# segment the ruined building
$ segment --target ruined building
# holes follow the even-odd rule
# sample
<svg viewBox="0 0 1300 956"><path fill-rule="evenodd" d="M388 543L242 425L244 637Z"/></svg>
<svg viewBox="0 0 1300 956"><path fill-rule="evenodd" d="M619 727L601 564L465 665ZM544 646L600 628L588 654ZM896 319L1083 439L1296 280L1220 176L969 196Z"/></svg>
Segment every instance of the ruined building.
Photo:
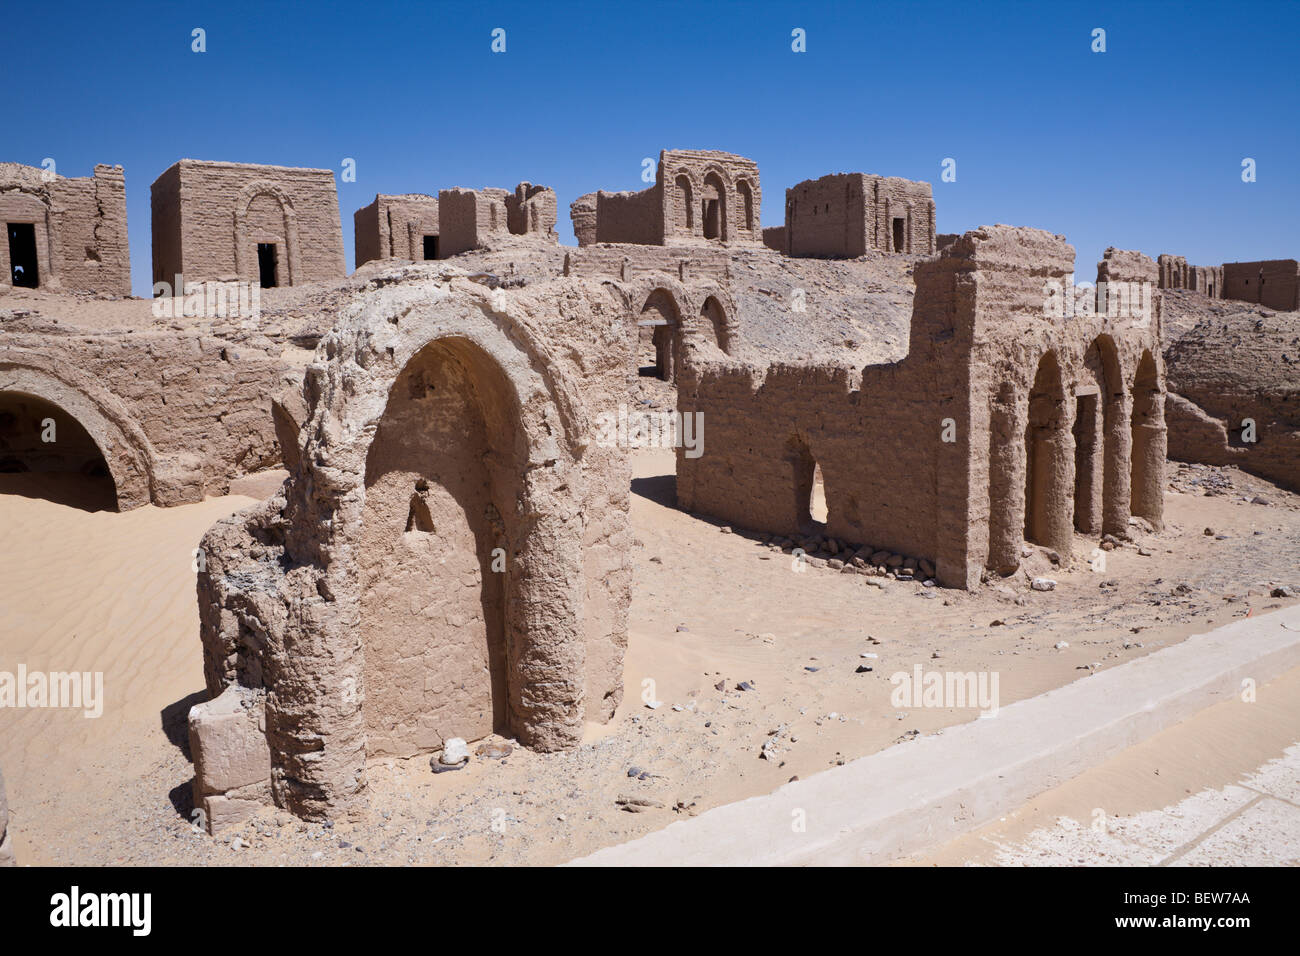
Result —
<svg viewBox="0 0 1300 956"><path fill-rule="evenodd" d="M763 243L760 219L761 193L757 163L727 152L700 150L665 150L660 153L655 185L639 192L597 192L582 196L570 206L575 235L580 247L597 243L625 243L649 245L675 245L709 241L729 243Z"/></svg>
<svg viewBox="0 0 1300 956"><path fill-rule="evenodd" d="M497 731L543 752L578 743L584 721L608 721L620 700L631 574L628 515L631 474L627 450L592 441L594 416L625 401L632 356L630 319L624 298L598 281L562 277L515 290L491 289L459 276L371 288L346 310L317 350L302 385L275 404L275 424L289 477L279 494L214 526L201 543L208 560L198 580L205 676L213 700L191 713L198 801L214 828L267 800L315 819L357 809L365 798L367 756L436 753L450 737L475 740Z"/></svg>
<svg viewBox="0 0 1300 956"><path fill-rule="evenodd" d="M787 190L786 197L784 240L786 254L798 257L854 258L862 255L868 250L931 256L936 252L935 209L930 183L858 173L827 175L815 180L807 180Z"/></svg>
<svg viewBox="0 0 1300 956"><path fill-rule="evenodd" d="M0 221L5 227L5 241L0 242L0 282L5 285L117 296L131 295L124 175L122 166L96 165L93 177L65 178L47 170L14 163L0 163Z"/></svg>
<svg viewBox="0 0 1300 956"><path fill-rule="evenodd" d="M1294 259L1224 263L1223 268L1223 297L1263 305L1269 308L1286 311L1300 310L1300 264Z"/></svg>
<svg viewBox="0 0 1300 956"><path fill-rule="evenodd" d="M345 277L346 273L342 234L333 172L329 170L201 161L182 159L167 170L153 183L151 195L153 280L174 285L179 274L185 283L240 281L271 288Z"/></svg>
<svg viewBox="0 0 1300 956"><path fill-rule="evenodd" d="M487 246L494 239L510 236L531 236L559 242L554 227L557 220L557 202L555 194L550 188L521 182L512 194L505 189L491 188L479 190L457 188L440 190L438 197L438 214L441 231L438 241L439 257L445 257Z"/></svg>
<svg viewBox="0 0 1300 956"><path fill-rule="evenodd" d="M909 352L900 362L855 370L831 365L777 364L761 369L726 360L691 362L678 372L679 412L702 412L707 423L707 454L694 458L677 453L678 505L751 529L789 535L817 530L809 506L815 471L820 465L828 511L824 531L840 540L922 558L942 585L971 589L985 573L1009 574L1019 566L1024 540L1043 545L1068 561L1075 533L1124 535L1131 514L1160 526L1166 441L1158 295L1150 296L1148 308L1115 308L1127 299L1113 292L1153 287L1156 264L1141 254L1109 250L1098 272L1113 293L1092 314L1064 314L1050 305L1074 269L1074 251L1062 237L1032 229L997 226L967 232L939 257L918 263Z"/></svg>
<svg viewBox="0 0 1300 956"><path fill-rule="evenodd" d="M1159 283L1160 289L1183 289L1199 292L1210 298L1224 298L1224 271L1222 266L1199 266L1189 265L1184 257L1165 254L1161 254L1157 260Z"/></svg>
<svg viewBox="0 0 1300 956"><path fill-rule="evenodd" d="M356 268L371 260L392 259L419 261L439 259L439 228L438 203L435 197L423 194L385 195L378 194L373 202L354 213L354 256Z"/></svg>

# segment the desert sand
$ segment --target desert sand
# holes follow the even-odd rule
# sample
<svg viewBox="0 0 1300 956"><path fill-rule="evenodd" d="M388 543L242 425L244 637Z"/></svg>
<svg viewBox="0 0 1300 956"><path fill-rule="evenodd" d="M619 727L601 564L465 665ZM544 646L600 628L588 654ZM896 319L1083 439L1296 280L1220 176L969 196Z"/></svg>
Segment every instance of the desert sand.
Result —
<svg viewBox="0 0 1300 956"><path fill-rule="evenodd" d="M1028 574L1049 574L1060 583L1052 593L1033 592L1024 573L971 594L888 580L883 589L823 567L794 572L791 558L740 532L675 509L672 452L637 452L633 500L635 579L623 704L609 725L589 727L582 747L546 756L516 748L506 759L476 758L461 772L433 775L425 758L371 761L370 812L362 820L310 825L273 809L215 839L192 829L185 713L204 695L191 550L212 522L255 501L239 494L176 508L94 513L11 494L0 495L0 666L104 672L105 710L98 720L52 709L0 712L0 765L5 768L17 858L27 864L189 864L558 863L725 802L771 791L781 783L976 716L975 708L895 708L889 675L914 668L999 672L1002 704L1056 687L1247 614L1294 602L1269 596L1273 586L1294 581L1300 564L1300 497L1230 468L1171 465L1165 531L1108 554L1107 571L1053 569L1042 553L1028 560ZM1086 555L1095 543L1079 537L1075 550Z"/></svg>

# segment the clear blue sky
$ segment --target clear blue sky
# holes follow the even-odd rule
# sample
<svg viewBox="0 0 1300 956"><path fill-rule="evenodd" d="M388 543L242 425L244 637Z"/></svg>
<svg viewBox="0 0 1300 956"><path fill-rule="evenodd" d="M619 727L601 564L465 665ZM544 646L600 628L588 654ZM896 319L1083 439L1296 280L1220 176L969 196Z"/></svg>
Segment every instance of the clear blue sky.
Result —
<svg viewBox="0 0 1300 956"><path fill-rule="evenodd" d="M1078 249L1078 277L1090 279L1106 245L1182 254L1195 264L1300 255L1300 135L1297 131L1299 3L820 3L415 3L349 2L9 3L5 7L4 79L10 91L0 159L36 165L51 156L64 176L89 175L96 161L125 166L135 292L150 295L149 185L181 157L341 169L345 156L357 161L357 182L337 183L348 264L352 263L352 213L378 193L429 192L455 185L511 187L523 179L552 186L560 198L562 242L573 242L567 204L588 190L641 188L641 161L667 147L728 149L760 163L764 225L781 224L786 186L830 172L861 171L933 182L940 232L957 232L996 221L1062 232ZM191 29L206 29L207 53L191 53ZM507 29L506 53L491 53L491 30ZM957 182L940 182L941 161L957 159ZM1244 157L1257 160L1257 182L1240 181ZM807 53L791 52L791 30L806 30ZM1106 29L1107 53L1092 53L1091 31Z"/></svg>

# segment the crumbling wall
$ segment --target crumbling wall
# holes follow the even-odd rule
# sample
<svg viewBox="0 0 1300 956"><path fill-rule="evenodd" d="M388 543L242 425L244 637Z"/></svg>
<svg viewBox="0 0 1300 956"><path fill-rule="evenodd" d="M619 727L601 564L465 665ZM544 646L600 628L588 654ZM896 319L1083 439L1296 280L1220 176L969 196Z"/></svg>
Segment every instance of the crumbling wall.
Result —
<svg viewBox="0 0 1300 956"><path fill-rule="evenodd" d="M124 176L122 166L96 165L93 177L67 178L40 169L11 163L0 163L0 223L6 227L5 241L0 241L0 284L13 285L15 280L8 230L13 225L30 226L36 254L37 287L66 292L86 292L109 296L129 296L131 291ZM19 276L19 284L29 284L31 276Z"/></svg>
<svg viewBox="0 0 1300 956"><path fill-rule="evenodd" d="M1210 298L1223 298L1223 266L1201 266L1189 265L1185 257L1166 254L1161 254L1157 259L1159 289L1185 289L1199 292Z"/></svg>
<svg viewBox="0 0 1300 956"><path fill-rule="evenodd" d="M1205 319L1167 348L1169 400L1169 456L1178 460L1220 465L1232 464L1295 491L1300 491L1300 326L1300 313L1290 312L1267 316L1245 314Z"/></svg>
<svg viewBox="0 0 1300 956"><path fill-rule="evenodd" d="M554 229L557 205L554 192L548 188L525 182L518 185L513 194L498 188L478 190L459 188L440 190L438 199L441 231L440 242L440 258L483 247L495 238L512 235L535 236L558 242Z"/></svg>
<svg viewBox="0 0 1300 956"><path fill-rule="evenodd" d="M153 241L153 281L174 285L178 274L187 282L243 281L257 284L260 280L258 244L275 245L276 285L285 287L346 276L341 227L333 172L329 170L201 161L183 159L168 169L152 185L153 220L160 228Z"/></svg>
<svg viewBox="0 0 1300 956"><path fill-rule="evenodd" d="M1130 512L1160 525L1164 428L1158 297L1120 296L1123 283L1154 285L1155 265L1142 255L1110 249L1098 272L1112 296L1100 313L1064 314L1059 308L1064 281L1073 273L1073 251L1063 238L1036 230L995 225L966 233L937 258L919 264L908 356L900 362L862 369L777 364L761 371L718 361L689 361L679 378L679 411L703 414L706 438L703 456L692 458L678 452L678 503L745 527L787 535L818 531L808 504L814 465L821 466L828 509L824 532L838 539L931 560L943 585L973 588L985 572L1008 574L1017 569L1025 539L1052 549L1068 561L1074 532L1125 534ZM1150 303L1143 315L1108 309Z"/></svg>
<svg viewBox="0 0 1300 956"><path fill-rule="evenodd" d="M147 504L174 505L226 493L233 478L277 466L281 459L269 417L270 397L281 389L290 371L283 357L284 344L260 333L211 326L199 334L169 329L97 332L52 326L12 328L0 344L0 369L6 394L25 395L52 405L72 421L59 426L56 447L74 463L90 455L80 444L82 433L94 443L114 482L117 508L125 510ZM0 455L21 458L25 470L61 467L43 444L35 449L11 448Z"/></svg>
<svg viewBox="0 0 1300 956"><path fill-rule="evenodd" d="M438 748L447 737L498 729L541 751L571 746L580 740L583 719L607 720L619 700L630 588L627 449L594 443L593 416L624 401L632 356L626 302L598 283L566 278L507 292L457 278L391 283L360 295L318 349L298 397L277 405L275 417L290 476L279 496L213 527L202 543L208 559L198 581L205 673L213 697L233 683L264 694L273 800L297 813L314 818L355 810L364 799L367 752L419 752ZM432 574L428 535L448 546L462 586L479 594L484 611L477 617L452 594L436 593L394 573L413 562ZM470 647L489 673L459 696L441 683L447 652ZM394 691L385 678L400 657L423 677ZM400 601L386 589L409 585Z"/></svg>
<svg viewBox="0 0 1300 956"><path fill-rule="evenodd" d="M1287 311L1300 311L1300 263L1293 259L1224 263L1223 268L1223 297L1248 302L1258 303L1269 308Z"/></svg>
<svg viewBox="0 0 1300 956"><path fill-rule="evenodd" d="M387 195L379 194L370 204L354 212L354 259L357 267L374 260L389 258L416 261L439 258L440 254L426 255L425 237L433 237L435 248L440 235L437 198L421 194Z"/></svg>

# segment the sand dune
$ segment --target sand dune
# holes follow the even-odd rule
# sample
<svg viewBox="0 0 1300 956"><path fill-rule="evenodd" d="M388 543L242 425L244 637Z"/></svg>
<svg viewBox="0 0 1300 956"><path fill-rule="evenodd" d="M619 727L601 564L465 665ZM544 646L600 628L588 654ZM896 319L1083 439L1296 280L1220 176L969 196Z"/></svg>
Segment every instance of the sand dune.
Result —
<svg viewBox="0 0 1300 956"><path fill-rule="evenodd" d="M253 498L230 496L172 509L147 507L126 513L89 512L34 498L0 495L0 671L15 673L20 662L30 671L102 672L103 712L97 719L73 709L0 709L0 766L4 766L12 804L35 802L46 788L77 787L82 758L106 749L121 752L113 739L126 734L142 743L161 732L160 711L203 688L192 553L206 529L220 518L255 502Z"/></svg>

